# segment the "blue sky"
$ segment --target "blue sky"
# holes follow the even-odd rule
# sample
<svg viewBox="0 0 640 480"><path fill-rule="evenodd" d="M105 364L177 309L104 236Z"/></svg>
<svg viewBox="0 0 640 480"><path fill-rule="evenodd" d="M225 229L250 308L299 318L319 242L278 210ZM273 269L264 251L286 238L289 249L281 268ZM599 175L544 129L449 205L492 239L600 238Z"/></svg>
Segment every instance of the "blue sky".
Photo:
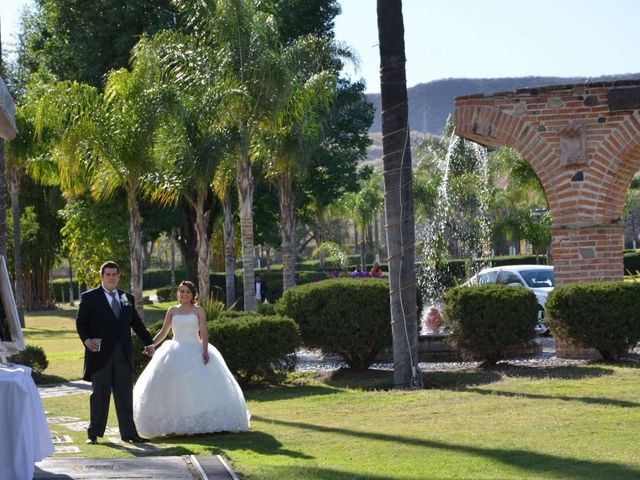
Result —
<svg viewBox="0 0 640 480"><path fill-rule="evenodd" d="M640 73L640 54L637 49L637 33L640 23L640 0L539 0L532 2L517 0L403 0L407 64L407 82L409 86L438 79L455 77L492 78L511 76L591 76ZM369 92L379 92L376 0L341 0L343 12L336 20L336 37L351 46L360 56L359 70L349 68L345 73L353 78L364 78ZM18 14L23 5L29 4L32 0L1 0L3 49L13 42L18 26Z"/></svg>

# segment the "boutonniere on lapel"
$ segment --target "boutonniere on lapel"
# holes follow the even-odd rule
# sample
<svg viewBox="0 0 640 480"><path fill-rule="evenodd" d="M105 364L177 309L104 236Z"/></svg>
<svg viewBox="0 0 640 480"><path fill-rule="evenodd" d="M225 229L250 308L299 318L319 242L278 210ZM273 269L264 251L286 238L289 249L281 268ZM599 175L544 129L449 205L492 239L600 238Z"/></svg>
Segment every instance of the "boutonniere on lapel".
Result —
<svg viewBox="0 0 640 480"><path fill-rule="evenodd" d="M125 293L122 293L120 297L120 303L122 307L126 307L131 305L130 304L128 297Z"/></svg>

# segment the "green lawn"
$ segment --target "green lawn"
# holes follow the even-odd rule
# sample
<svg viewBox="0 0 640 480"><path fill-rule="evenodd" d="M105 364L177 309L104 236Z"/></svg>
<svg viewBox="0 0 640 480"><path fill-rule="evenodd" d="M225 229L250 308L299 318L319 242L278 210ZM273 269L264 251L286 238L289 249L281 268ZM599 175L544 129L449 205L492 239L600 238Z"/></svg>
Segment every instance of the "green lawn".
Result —
<svg viewBox="0 0 640 480"><path fill-rule="evenodd" d="M78 307L70 307L62 304L59 309L54 311L28 312L25 319L26 328L22 330L27 344L41 346L46 353L49 365L45 372L43 383L52 383L73 380L81 378L84 352L84 348L77 334L75 327L75 319ZM172 303L164 303L145 306L145 323L149 324L164 318L165 312Z"/></svg>
<svg viewBox="0 0 640 480"><path fill-rule="evenodd" d="M507 367L495 371L469 370L424 373L425 390L399 393L388 389L392 382L390 372L370 373L375 378L329 377L320 381L307 375L295 375L286 385L250 388L245 392L252 415L251 431L246 433L175 437L154 442L159 449L153 455L224 454L242 477L250 479L493 479L640 479L640 402L639 398L640 370L637 365L592 364L580 366L547 368ZM84 446L85 433L68 431L61 425L51 424L55 433L70 435L81 449L81 456L101 457L143 455L148 453L132 451L110 443L94 446ZM88 414L88 394L43 399L49 416L73 415L86 421ZM112 410L109 426L117 426L116 417Z"/></svg>

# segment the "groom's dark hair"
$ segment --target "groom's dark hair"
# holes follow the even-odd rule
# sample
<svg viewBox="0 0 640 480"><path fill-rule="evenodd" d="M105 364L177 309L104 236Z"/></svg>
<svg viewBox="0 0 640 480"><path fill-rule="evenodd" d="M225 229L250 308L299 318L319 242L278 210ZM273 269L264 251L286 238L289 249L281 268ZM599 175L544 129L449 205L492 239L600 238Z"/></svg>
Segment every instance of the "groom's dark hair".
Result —
<svg viewBox="0 0 640 480"><path fill-rule="evenodd" d="M105 268L114 268L117 270L118 274L120 270L118 264L113 261L108 261L104 263L103 263L100 268L100 273L101 277L104 273Z"/></svg>

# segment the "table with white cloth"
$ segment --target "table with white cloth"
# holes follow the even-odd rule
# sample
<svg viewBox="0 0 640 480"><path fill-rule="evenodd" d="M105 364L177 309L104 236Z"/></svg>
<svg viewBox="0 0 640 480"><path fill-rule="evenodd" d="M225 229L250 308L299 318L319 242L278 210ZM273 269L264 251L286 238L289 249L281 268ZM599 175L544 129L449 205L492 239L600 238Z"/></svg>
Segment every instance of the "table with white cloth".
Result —
<svg viewBox="0 0 640 480"><path fill-rule="evenodd" d="M31 368L20 365L0 365L0 479L23 480L31 480L33 476L35 463L53 454L54 449L50 432L45 415L41 399L31 376Z"/></svg>

